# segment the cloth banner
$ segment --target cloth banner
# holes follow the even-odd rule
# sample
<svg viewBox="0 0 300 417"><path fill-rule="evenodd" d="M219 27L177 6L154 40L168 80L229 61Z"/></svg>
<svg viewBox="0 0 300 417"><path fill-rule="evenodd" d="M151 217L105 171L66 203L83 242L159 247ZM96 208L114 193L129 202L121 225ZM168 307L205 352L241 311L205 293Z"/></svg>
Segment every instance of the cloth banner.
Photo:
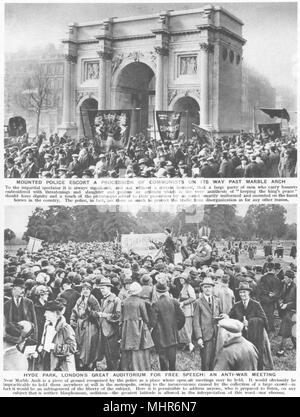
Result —
<svg viewBox="0 0 300 417"><path fill-rule="evenodd" d="M259 131L264 137L269 138L276 138L281 137L281 134L280 123L274 123L272 124L258 124Z"/></svg>
<svg viewBox="0 0 300 417"><path fill-rule="evenodd" d="M203 145L205 143L211 146L213 146L213 141L211 135L212 134L208 131L193 123L192 124L193 130L194 130Z"/></svg>
<svg viewBox="0 0 300 417"><path fill-rule="evenodd" d="M29 240L27 246L27 251L29 251L31 253L36 252L40 249L42 248L42 244L43 240L33 237L29 237Z"/></svg>
<svg viewBox="0 0 300 417"><path fill-rule="evenodd" d="M8 133L9 137L18 137L24 135L26 132L26 123L25 119L19 116L17 116L9 119L8 126Z"/></svg>
<svg viewBox="0 0 300 417"><path fill-rule="evenodd" d="M157 126L159 131L162 142L169 141L176 141L178 138L180 129L180 125L181 113L172 111L156 111Z"/></svg>
<svg viewBox="0 0 300 417"><path fill-rule="evenodd" d="M126 252L133 250L138 253L143 252L151 251L156 249L155 245L151 241L163 243L166 237L164 233L137 234L131 233L129 234L122 234L121 238L121 242L122 250Z"/></svg>
<svg viewBox="0 0 300 417"><path fill-rule="evenodd" d="M272 118L277 117L283 119L287 119L285 120L290 121L290 117L289 114L285 108L281 109L265 108L261 108L259 109L268 115Z"/></svg>
<svg viewBox="0 0 300 417"><path fill-rule="evenodd" d="M131 110L97 110L95 117L91 124L92 131L95 137L100 141L102 145L106 145L107 150L114 148L120 149L126 147L129 139L130 127L131 114Z"/></svg>

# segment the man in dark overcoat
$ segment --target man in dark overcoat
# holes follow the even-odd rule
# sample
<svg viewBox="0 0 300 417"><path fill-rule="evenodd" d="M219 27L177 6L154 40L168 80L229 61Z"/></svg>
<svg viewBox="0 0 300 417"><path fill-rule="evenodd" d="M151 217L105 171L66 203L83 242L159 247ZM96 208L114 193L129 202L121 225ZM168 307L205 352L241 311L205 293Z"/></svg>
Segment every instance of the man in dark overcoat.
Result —
<svg viewBox="0 0 300 417"><path fill-rule="evenodd" d="M157 283L155 287L158 298L152 305L152 311L151 326L153 327L152 338L159 356L160 365L161 371L176 371L176 348L179 343L179 336L178 331L182 329L185 323L185 316L177 299L171 298L168 292L167 282L162 281Z"/></svg>
<svg viewBox="0 0 300 417"><path fill-rule="evenodd" d="M37 324L36 315L33 302L29 298L24 297L25 289L25 285L24 280L20 278L16 278L13 284L12 293L12 298L4 303L4 312L5 324L7 325L11 323L17 323L24 320L30 322L34 327L33 336L31 337L37 341L38 333L37 335L38 329Z"/></svg>

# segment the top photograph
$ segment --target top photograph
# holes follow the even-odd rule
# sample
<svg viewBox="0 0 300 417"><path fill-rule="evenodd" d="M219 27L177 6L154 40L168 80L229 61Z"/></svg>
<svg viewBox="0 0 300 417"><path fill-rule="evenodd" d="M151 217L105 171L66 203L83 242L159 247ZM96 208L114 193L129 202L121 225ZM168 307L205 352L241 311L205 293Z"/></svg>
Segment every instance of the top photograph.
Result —
<svg viewBox="0 0 300 417"><path fill-rule="evenodd" d="M5 8L4 145L4 178L11 178L152 178L252 178L297 177L297 3L282 2L254 3L192 3L89 3L6 3Z"/></svg>

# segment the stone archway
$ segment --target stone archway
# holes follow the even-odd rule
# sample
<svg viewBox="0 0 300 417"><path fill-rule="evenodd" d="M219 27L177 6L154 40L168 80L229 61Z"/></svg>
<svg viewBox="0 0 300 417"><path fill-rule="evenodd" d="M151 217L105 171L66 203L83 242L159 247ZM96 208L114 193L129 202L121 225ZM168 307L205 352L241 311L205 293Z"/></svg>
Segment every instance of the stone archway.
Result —
<svg viewBox="0 0 300 417"><path fill-rule="evenodd" d="M149 125L154 125L153 117L155 106L155 75L150 66L145 63L139 61L135 61L127 64L121 69L116 78L114 88L115 97L114 100L114 107L117 109L132 109L131 132L133 135L141 131L145 131Z"/></svg>
<svg viewBox="0 0 300 417"><path fill-rule="evenodd" d="M177 99L173 106L173 110L182 113L180 127L180 131L184 133L188 138L192 138L192 123L199 125L200 123L200 117L199 113L200 109L198 102L193 98L189 96L185 96Z"/></svg>
<svg viewBox="0 0 300 417"><path fill-rule="evenodd" d="M82 101L79 107L80 115L80 128L79 130L80 136L91 137L93 137L93 133L91 127L91 125L94 119L98 109L98 102L95 98L89 97Z"/></svg>

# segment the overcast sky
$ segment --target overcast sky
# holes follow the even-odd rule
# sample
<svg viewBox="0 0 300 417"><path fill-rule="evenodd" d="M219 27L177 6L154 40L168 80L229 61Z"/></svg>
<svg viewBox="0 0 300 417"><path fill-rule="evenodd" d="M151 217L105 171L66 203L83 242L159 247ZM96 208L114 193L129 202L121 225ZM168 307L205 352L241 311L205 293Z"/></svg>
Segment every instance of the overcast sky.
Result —
<svg viewBox="0 0 300 417"><path fill-rule="evenodd" d="M35 210L35 206L5 206L5 228L9 228L14 231L17 237L21 238L27 227L29 217L33 212ZM296 223L297 213L297 207L294 203L290 205L283 205L287 210L287 223ZM161 211L167 211L175 213L177 209L177 204L173 204L167 205L165 204L160 206L156 205L150 205L154 208L155 206L158 210L158 206ZM130 211L135 215L139 209L145 205L136 205L132 205L124 206L124 211ZM241 204L237 206L237 214L241 216L245 215L249 205Z"/></svg>
<svg viewBox="0 0 300 417"><path fill-rule="evenodd" d="M65 34L69 22L99 21L107 17L124 17L151 13L169 9L175 10L196 8L201 7L209 2L196 2L180 3L142 2L136 3L128 1L124 4L109 2L103 3L44 3L7 3L5 9L5 31L6 41L5 46L6 52L14 52L20 49L42 46L48 43L58 44ZM295 85L296 73L297 6L296 2L274 2L256 3L240 2L234 3L219 2L211 4L221 5L244 22L244 31L243 35L247 40L244 51L245 60L252 66L257 69L271 81L275 87L279 85L291 86Z"/></svg>

